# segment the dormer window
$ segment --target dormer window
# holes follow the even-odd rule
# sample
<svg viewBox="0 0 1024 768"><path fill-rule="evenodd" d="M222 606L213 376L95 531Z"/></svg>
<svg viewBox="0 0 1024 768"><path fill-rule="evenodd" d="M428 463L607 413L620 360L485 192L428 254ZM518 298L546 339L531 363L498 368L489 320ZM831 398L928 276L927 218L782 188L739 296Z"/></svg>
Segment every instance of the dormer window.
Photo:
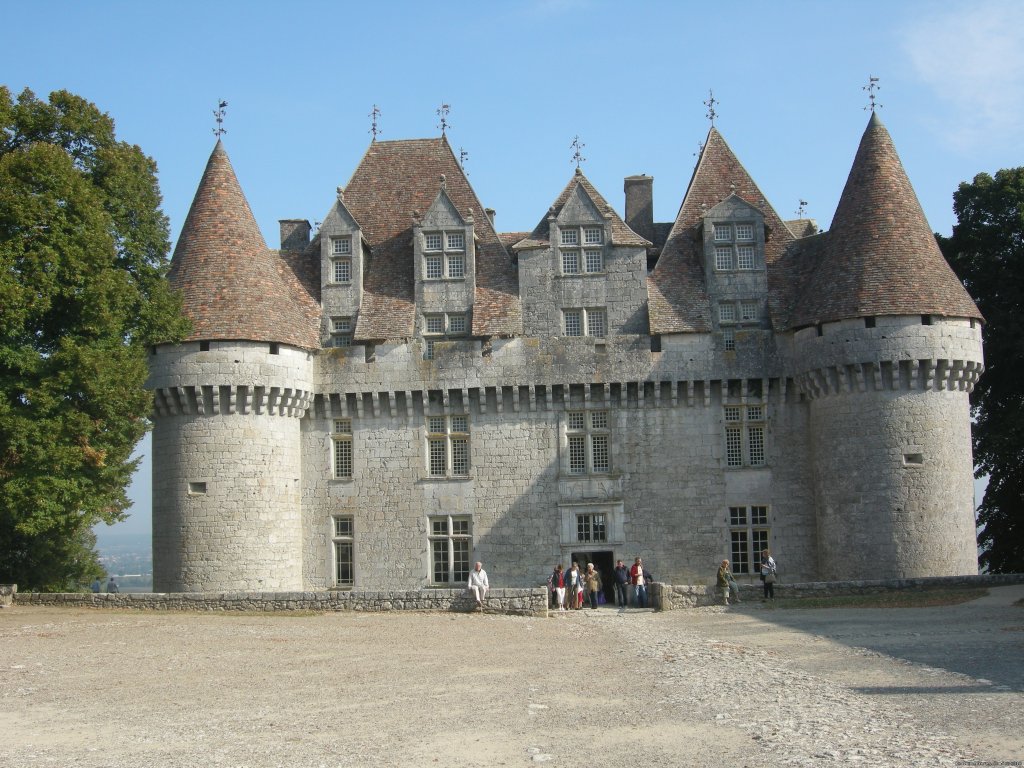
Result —
<svg viewBox="0 0 1024 768"><path fill-rule="evenodd" d="M600 247L604 241L604 229L598 226L576 226L561 228L559 240L560 246L559 251L562 275L591 274L604 272L604 258L603 251Z"/></svg>
<svg viewBox="0 0 1024 768"><path fill-rule="evenodd" d="M756 256L755 227L753 223L725 224L714 224L714 262L716 271L745 270L752 270L756 268L757 261Z"/></svg>
<svg viewBox="0 0 1024 768"><path fill-rule="evenodd" d="M331 279L333 283L350 283L352 279L352 261L350 257L341 257L331 259Z"/></svg>
<svg viewBox="0 0 1024 768"><path fill-rule="evenodd" d="M352 240L351 236L343 236L339 237L331 237L331 256L347 255L351 255L352 251Z"/></svg>
<svg viewBox="0 0 1024 768"><path fill-rule="evenodd" d="M599 245L603 243L603 232L601 228L593 227L585 227L583 231L584 233L584 244L589 245Z"/></svg>
<svg viewBox="0 0 1024 768"><path fill-rule="evenodd" d="M574 246L579 244L579 233L578 229L573 228L571 229L561 229L561 235L560 244L564 246L569 245Z"/></svg>
<svg viewBox="0 0 1024 768"><path fill-rule="evenodd" d="M466 247L465 232L429 232L424 234L424 277L428 280L455 279L464 279L466 271Z"/></svg>

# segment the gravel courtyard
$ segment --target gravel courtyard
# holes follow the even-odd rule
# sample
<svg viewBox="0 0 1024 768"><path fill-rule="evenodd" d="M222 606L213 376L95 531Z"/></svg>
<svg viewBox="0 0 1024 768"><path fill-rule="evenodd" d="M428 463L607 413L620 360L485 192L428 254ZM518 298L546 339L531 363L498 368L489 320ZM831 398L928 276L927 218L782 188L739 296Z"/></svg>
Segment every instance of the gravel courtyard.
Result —
<svg viewBox="0 0 1024 768"><path fill-rule="evenodd" d="M142 613L15 606L0 612L3 658L0 662L0 766L78 768L337 766L673 766L995 766L1024 764L1024 608L1012 604L1024 596L1024 587L999 587L977 602L940 608L796 610L746 606L657 613L606 608L534 618L483 615L413 613L298 615Z"/></svg>

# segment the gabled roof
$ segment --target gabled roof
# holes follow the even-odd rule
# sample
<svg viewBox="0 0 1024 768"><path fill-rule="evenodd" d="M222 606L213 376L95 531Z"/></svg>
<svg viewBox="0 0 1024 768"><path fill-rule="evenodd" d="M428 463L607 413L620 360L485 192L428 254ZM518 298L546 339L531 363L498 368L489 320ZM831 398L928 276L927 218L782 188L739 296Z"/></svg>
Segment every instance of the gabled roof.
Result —
<svg viewBox="0 0 1024 768"><path fill-rule="evenodd" d="M187 340L239 340L279 342L305 348L319 347L319 312L316 299L310 294L307 281L300 278L301 268L268 249L234 172L222 142L218 140L206 167L174 252L168 277L172 287L182 292L184 312L194 327Z"/></svg>
<svg viewBox="0 0 1024 768"><path fill-rule="evenodd" d="M410 338L414 334L415 300L412 228L414 214L423 215L437 196L441 175L445 175L447 196L465 220L472 210L476 239L476 292L474 297L472 334L476 336L501 336L521 333L522 323L517 276L512 259L499 238L444 136L434 139L372 142L345 189L345 205L362 227L363 236L372 251L364 277L364 296L354 337L359 340Z"/></svg>
<svg viewBox="0 0 1024 768"><path fill-rule="evenodd" d="M827 237L827 244L819 263L803 289L789 324L793 328L848 318L881 315L930 314L981 319L981 313L943 257L887 131L877 115L873 112L862 138Z"/></svg>
<svg viewBox="0 0 1024 768"><path fill-rule="evenodd" d="M786 302L788 286L773 274L782 255L794 237L715 127L711 127L685 196L656 266L648 278L651 334L711 331L710 307L704 272L703 240L700 227L706 212L734 193L762 214L767 231L765 253L769 290L769 313L775 323Z"/></svg>
<svg viewBox="0 0 1024 768"><path fill-rule="evenodd" d="M549 218L553 215L557 218L578 187L582 188L601 215L607 217L610 222L611 244L616 245L645 247L650 246L650 242L633 231L619 216L608 202L600 194L578 167L575 173L549 210L530 234L515 245L514 250L523 250L537 248L547 248L550 244L550 229Z"/></svg>

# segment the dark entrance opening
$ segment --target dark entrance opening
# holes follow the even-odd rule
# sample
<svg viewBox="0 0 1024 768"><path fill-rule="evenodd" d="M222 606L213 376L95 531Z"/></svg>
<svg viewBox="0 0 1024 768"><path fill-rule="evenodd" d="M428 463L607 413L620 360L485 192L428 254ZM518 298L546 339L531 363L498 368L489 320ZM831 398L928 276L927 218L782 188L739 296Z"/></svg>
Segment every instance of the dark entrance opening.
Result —
<svg viewBox="0 0 1024 768"><path fill-rule="evenodd" d="M593 563L595 568L601 575L602 591L605 598L605 604L610 606L614 605L614 559L612 551L598 551L594 552L572 552L571 559L579 564L581 573L586 573L587 563Z"/></svg>

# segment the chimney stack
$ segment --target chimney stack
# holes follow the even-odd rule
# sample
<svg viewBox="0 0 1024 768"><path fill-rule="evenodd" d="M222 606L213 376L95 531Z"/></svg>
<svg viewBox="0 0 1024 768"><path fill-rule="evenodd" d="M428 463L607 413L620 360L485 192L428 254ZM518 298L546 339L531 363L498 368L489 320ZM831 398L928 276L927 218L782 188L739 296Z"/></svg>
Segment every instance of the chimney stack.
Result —
<svg viewBox="0 0 1024 768"><path fill-rule="evenodd" d="M303 219L279 219L281 250L296 251L303 251L308 246L311 229L310 221Z"/></svg>
<svg viewBox="0 0 1024 768"><path fill-rule="evenodd" d="M624 181L625 203L625 223L637 234L653 242L654 238L653 213L653 177L642 174L626 177Z"/></svg>

